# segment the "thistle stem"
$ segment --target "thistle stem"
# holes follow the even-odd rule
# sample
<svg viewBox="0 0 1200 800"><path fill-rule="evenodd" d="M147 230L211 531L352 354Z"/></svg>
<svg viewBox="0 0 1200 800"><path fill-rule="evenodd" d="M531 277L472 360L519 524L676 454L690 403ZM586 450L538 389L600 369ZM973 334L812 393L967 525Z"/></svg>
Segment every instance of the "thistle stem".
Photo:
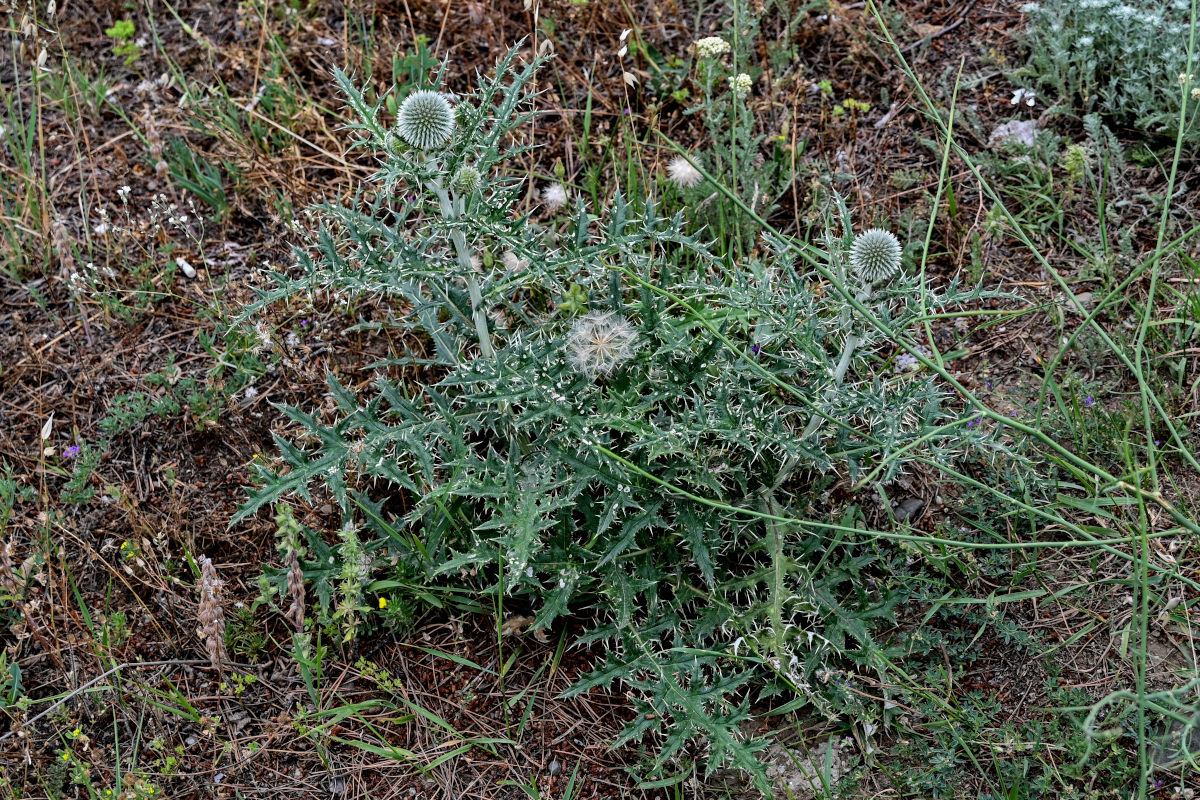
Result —
<svg viewBox="0 0 1200 800"><path fill-rule="evenodd" d="M484 310L482 294L479 283L472 266L470 248L467 242L465 233L460 230L453 230L449 235L455 250L460 270L464 275L471 305L471 314L481 353L484 358L494 358L494 352ZM454 221L461 217L465 209L465 202L463 198L452 198L447 190L443 187L438 179L428 185L437 194L442 215L445 220Z"/></svg>
<svg viewBox="0 0 1200 800"><path fill-rule="evenodd" d="M833 384L825 393L826 398L830 398L843 383L853 354L863 340L857 333L851 332L847 337L837 364L832 374ZM824 418L818 414L814 413L801 436L801 440L805 440L816 433L822 425ZM868 283L856 298L857 302L864 303L871 298L871 287Z"/></svg>

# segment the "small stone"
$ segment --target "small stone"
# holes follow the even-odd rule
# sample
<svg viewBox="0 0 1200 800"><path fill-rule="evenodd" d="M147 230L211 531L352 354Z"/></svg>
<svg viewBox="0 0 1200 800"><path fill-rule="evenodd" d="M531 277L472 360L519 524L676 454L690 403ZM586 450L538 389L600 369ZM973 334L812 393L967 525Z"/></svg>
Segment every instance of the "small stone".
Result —
<svg viewBox="0 0 1200 800"><path fill-rule="evenodd" d="M996 127L988 138L988 147L995 149L1007 141L1014 140L1023 145L1032 148L1036 143L1037 120L1013 120Z"/></svg>

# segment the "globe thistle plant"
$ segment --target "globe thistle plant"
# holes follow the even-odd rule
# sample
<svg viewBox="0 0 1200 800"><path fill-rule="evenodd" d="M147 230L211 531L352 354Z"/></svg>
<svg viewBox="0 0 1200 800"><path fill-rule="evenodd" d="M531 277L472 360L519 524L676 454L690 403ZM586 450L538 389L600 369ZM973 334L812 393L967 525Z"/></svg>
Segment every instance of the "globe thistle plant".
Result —
<svg viewBox="0 0 1200 800"><path fill-rule="evenodd" d="M891 232L876 227L858 235L851 246L850 261L852 269L865 284L881 283L893 277L900 270L902 249L898 240Z"/></svg>
<svg viewBox="0 0 1200 800"><path fill-rule="evenodd" d="M433 150L443 145L448 141L454 130L454 113L449 102L442 93L429 90L422 90L410 94L401 104L398 115L398 134L405 142L421 150Z"/></svg>
<svg viewBox="0 0 1200 800"><path fill-rule="evenodd" d="M742 258L723 241L708 245L703 219L614 191L585 204L558 166L531 190L521 141L536 118L536 58L525 62L525 44L513 47L453 109L453 152L421 149L397 126L379 127L377 106L340 72L339 79L371 150L390 149L389 135L401 142L351 205L322 205L308 246L297 248L297 269L271 273L277 284L255 307L322 290L353 298L388 296L398 309L379 324L422 344L394 362L432 366L420 378L383 374L369 385L344 385L330 375L331 414L288 409L304 437L280 444L281 469L254 462L256 489L237 519L289 497L329 496L346 524L336 544L305 532L310 561L293 530L272 580L293 629L298 665L315 661L304 624L335 625L350 639L363 627L367 593L379 571L396 606L450 590L464 598L509 596L536 615L530 627L541 632L578 607L596 607L604 621L588 635L608 642L609 664L575 685L578 693L619 679L657 721L626 735L661 735L667 753L702 735L712 744L708 768L745 768L770 792L757 743L739 735L745 691L788 670L794 684L839 656L827 642L844 640L842 596L876 620L844 566L824 570L826 540L747 522L742 511L784 521L825 501L791 495L813 476L846 466L849 475L889 481L918 447L936 458L963 450L944 422L931 378L879 381L878 361L861 353L881 340L854 312L872 301L896 331L958 299L959 294L922 294L914 280L871 301L872 285L853 287L865 301L812 290L820 276L836 275L851 244L834 236L825 267L810 273L796 267L802 245L772 232L760 249L749 224L724 240L744 235L757 252ZM724 40L697 48L706 123L742 126L699 157L671 154L663 172L679 188L707 186L698 163L749 165L763 140L753 134L752 115L729 91ZM725 658L734 629L774 662ZM772 184L753 175L723 173L760 197ZM530 192L561 213L528 214ZM407 498L401 519L382 500L400 491ZM851 231L850 213L838 197L841 219L828 230ZM826 419L838 425L834 443L816 435ZM699 609L698 593L723 600ZM711 655L676 657L680 646ZM400 187L412 200L398 213ZM667 613L679 622L656 628Z"/></svg>
<svg viewBox="0 0 1200 800"><path fill-rule="evenodd" d="M682 156L677 156L669 162L667 169L668 177L675 185L681 189L691 188L699 184L703 178L702 173L694 167L688 159Z"/></svg>
<svg viewBox="0 0 1200 800"><path fill-rule="evenodd" d="M622 317L612 312L592 312L575 321L566 337L566 346L569 362L577 371L592 379L615 372L632 357L636 349L637 330Z"/></svg>

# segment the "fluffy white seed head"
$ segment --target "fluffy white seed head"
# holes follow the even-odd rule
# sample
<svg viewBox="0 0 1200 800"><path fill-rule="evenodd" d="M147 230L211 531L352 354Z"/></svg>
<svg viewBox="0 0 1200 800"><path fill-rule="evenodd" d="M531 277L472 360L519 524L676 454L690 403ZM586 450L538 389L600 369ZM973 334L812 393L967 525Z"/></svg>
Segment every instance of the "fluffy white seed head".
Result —
<svg viewBox="0 0 1200 800"><path fill-rule="evenodd" d="M405 142L421 150L432 150L445 144L454 131L454 112L445 96L439 92L427 90L411 93L401 104L398 115L398 133Z"/></svg>
<svg viewBox="0 0 1200 800"><path fill-rule="evenodd" d="M611 374L621 367L634 355L636 348L637 329L623 318L613 312L592 312L576 320L567 335L566 344L568 359L573 367L588 378L593 379L599 376Z"/></svg>
<svg viewBox="0 0 1200 800"><path fill-rule="evenodd" d="M859 234L852 244L850 255L851 266L861 280L869 284L878 283L888 280L900 270L902 249L897 238L891 232L878 228L874 228Z"/></svg>
<svg viewBox="0 0 1200 800"><path fill-rule="evenodd" d="M543 188L541 195L542 200L545 205L552 210L557 210L563 207L568 203L568 197L565 187L560 183L552 183Z"/></svg>
<svg viewBox="0 0 1200 800"><path fill-rule="evenodd" d="M669 179L679 188L688 188L696 186L703 179L703 175L684 156L677 156L666 166Z"/></svg>

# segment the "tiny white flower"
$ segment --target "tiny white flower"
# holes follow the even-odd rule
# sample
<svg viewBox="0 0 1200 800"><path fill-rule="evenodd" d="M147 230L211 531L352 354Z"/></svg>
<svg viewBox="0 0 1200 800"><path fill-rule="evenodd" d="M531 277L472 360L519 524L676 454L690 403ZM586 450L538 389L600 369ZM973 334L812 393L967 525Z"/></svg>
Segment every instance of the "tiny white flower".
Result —
<svg viewBox="0 0 1200 800"><path fill-rule="evenodd" d="M1014 90L1012 98L1010 100L1010 105L1018 105L1023 104L1029 107L1034 106L1036 99L1036 92L1022 87Z"/></svg>
<svg viewBox="0 0 1200 800"><path fill-rule="evenodd" d="M565 206L569 200L565 189L561 183L552 183L545 187L541 193L542 200L545 205L552 210L557 210Z"/></svg>
<svg viewBox="0 0 1200 800"><path fill-rule="evenodd" d="M678 188L692 188L701 182L703 175L692 164L688 159L682 156L676 156L667 166L668 177Z"/></svg>

